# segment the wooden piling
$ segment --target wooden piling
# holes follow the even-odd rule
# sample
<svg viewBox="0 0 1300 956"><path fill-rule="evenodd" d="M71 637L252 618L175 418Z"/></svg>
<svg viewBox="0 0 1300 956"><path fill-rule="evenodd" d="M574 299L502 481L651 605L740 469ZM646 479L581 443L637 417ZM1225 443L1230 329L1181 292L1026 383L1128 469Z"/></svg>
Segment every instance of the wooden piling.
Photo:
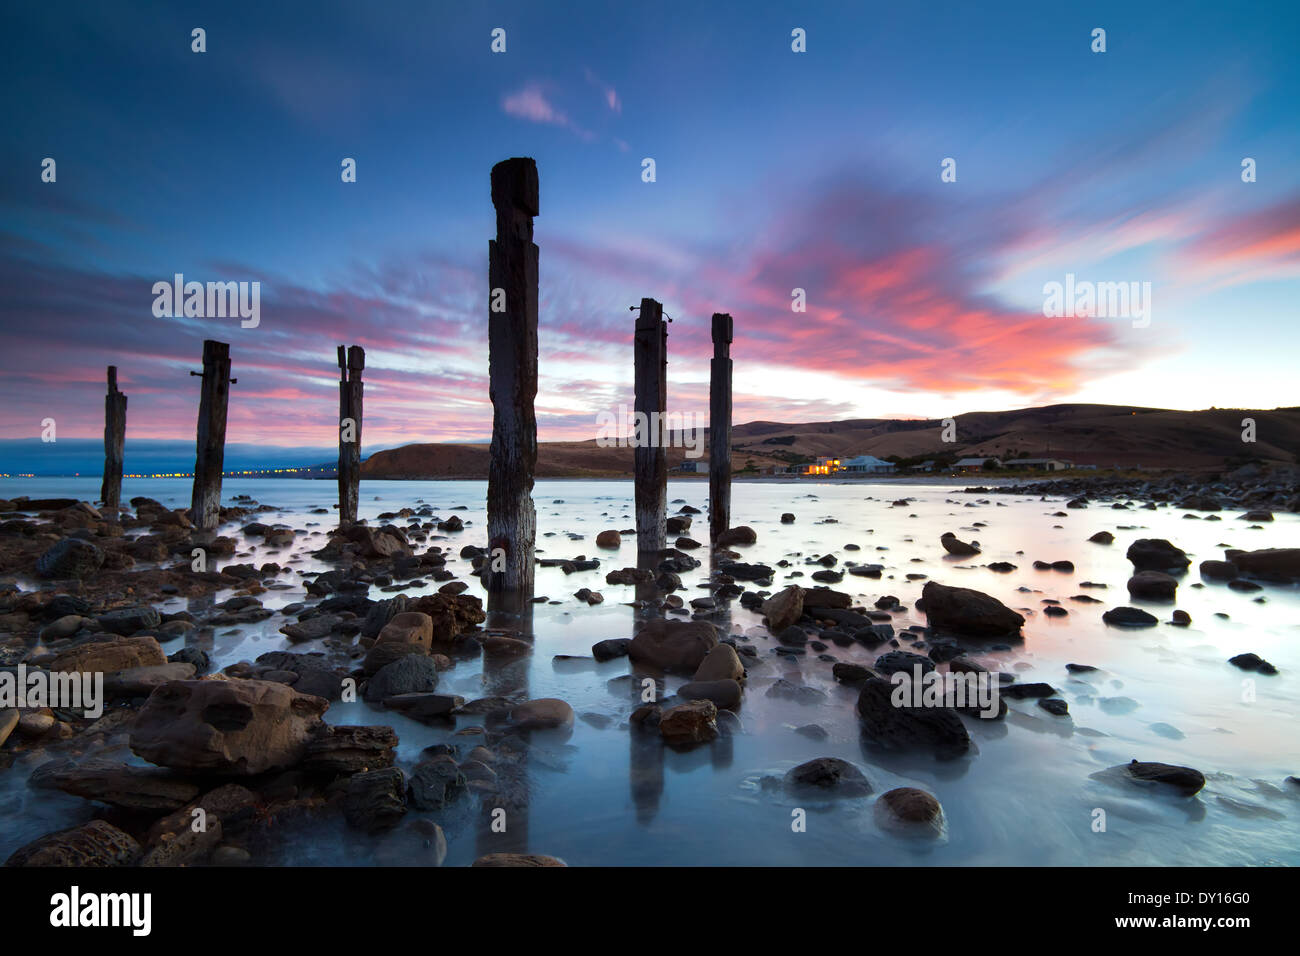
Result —
<svg viewBox="0 0 1300 956"><path fill-rule="evenodd" d="M219 523L226 428L231 366L228 344L205 339L203 351L203 367L197 431L197 449L190 518L195 527L204 530L214 530Z"/></svg>
<svg viewBox="0 0 1300 956"><path fill-rule="evenodd" d="M711 544L716 544L718 537L730 527L731 509L731 473L732 385L732 361L730 357L730 344L733 339L733 320L729 314L715 313L712 317L712 335L714 354L711 362L709 439L710 457L709 521Z"/></svg>
<svg viewBox="0 0 1300 956"><path fill-rule="evenodd" d="M491 171L491 195L497 218L497 238L489 242L489 384L494 413L487 495L488 563L484 578L489 593L508 593L518 598L533 594L536 518L532 496L537 454L536 423L534 404L537 388L537 345L539 250L533 240L533 217L539 214L539 182L534 159L514 158L496 164Z"/></svg>
<svg viewBox="0 0 1300 956"><path fill-rule="evenodd" d="M666 347L667 327L661 303L643 297L635 326L634 347L634 410L638 424L645 427L637 437L634 455L637 546L639 552L661 551L666 547L667 463L665 443L666 381Z"/></svg>
<svg viewBox="0 0 1300 956"><path fill-rule="evenodd" d="M363 372L365 364L365 351L361 346L346 347L339 345L337 350L340 373L339 396L339 457L338 461L339 523L342 528L356 522L359 496L360 457L363 411Z"/></svg>
<svg viewBox="0 0 1300 956"><path fill-rule="evenodd" d="M107 366L107 392L105 400L105 423L104 436L105 456L100 497L108 516L114 521L120 505L121 485L123 476L124 444L127 403L127 396L117 388L117 366Z"/></svg>

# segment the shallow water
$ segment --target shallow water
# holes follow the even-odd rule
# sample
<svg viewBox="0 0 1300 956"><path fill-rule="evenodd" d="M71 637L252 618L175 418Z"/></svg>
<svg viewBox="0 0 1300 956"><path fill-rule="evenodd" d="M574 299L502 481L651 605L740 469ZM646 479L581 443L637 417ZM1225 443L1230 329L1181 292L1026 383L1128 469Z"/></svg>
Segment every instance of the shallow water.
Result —
<svg viewBox="0 0 1300 956"><path fill-rule="evenodd" d="M1220 521L1187 520L1178 509L1116 511L1099 504L1058 517L1065 499L964 495L959 484L883 482L739 482L733 488L733 524L749 524L759 535L741 559L772 565L786 557L793 567L777 570L773 591L790 581L813 585L805 560L831 551L843 561L885 564L880 581L847 575L836 587L868 606L884 593L896 595L909 610L895 616L895 628L926 620L911 608L925 581L904 579L908 573L989 593L1025 614L1024 640L1009 651L971 654L991 668L1058 687L1071 715L1053 718L1031 701L1009 700L1006 721L965 720L979 752L955 761L893 756L862 746L854 713L855 691L836 685L828 662L775 657L759 616L730 601L730 630L750 637L759 651L739 714L742 731L686 753L641 744L623 725L635 702L606 683L628 672L628 661L554 662L553 654L588 655L595 640L632 636L634 589L604 583L607 571L637 564L633 537L616 553L595 548L598 531L633 527L631 482L550 480L537 482L538 546L546 557L599 556L600 570L565 575L557 568L537 568L537 593L559 602L534 608L535 655L522 666L529 696L567 699L580 717L571 736L560 741L535 735L529 762L528 820L510 820L516 849L559 856L571 864L892 865L904 864L1245 865L1300 863L1300 790L1284 778L1300 772L1300 739L1295 732L1300 664L1300 588L1268 585L1255 595L1234 592L1215 582L1197 589L1199 560L1223 557L1220 543L1248 549L1300 545L1300 518L1287 514L1256 530L1227 510ZM934 841L885 833L872 819L874 795L821 808L761 788L758 780L817 756L839 756L862 767L877 794L896 786L916 786L936 794L945 809L946 834ZM335 501L335 483L286 480L228 480L224 498L243 493L279 509L256 518L317 533L297 540L294 555L251 544L253 562L273 561L299 572L325 568L305 551L321 547L334 515L308 513ZM290 827L272 862L354 865L421 862L408 830L372 839L332 822ZM466 529L439 541L454 558L463 544L485 544L484 482L367 482L361 487L361 518L426 501L440 518L462 504ZM0 859L33 837L90 816L83 800L25 789L21 763L0 776ZM1128 599L1126 548L1138 537L1168 538L1193 557L1174 604L1152 605ZM1090 774L1135 759L1190 765L1206 773L1207 787L1190 801L1097 781ZM399 762L409 772L423 747L445 740L471 749L476 740L359 703L333 705L325 717L333 723L392 724L400 735ZM195 632L185 639L209 651L215 668L290 645L277 631L287 620L277 615L257 625ZM446 866L469 863L486 847L473 814L463 809L441 817L449 843ZM1174 606L1191 614L1192 626L1120 630L1102 624L1102 611L1119 604L1146 606L1164 622ZM96 497L97 479L4 481L0 495ZM476 661L459 660L438 688L471 699L493 693L493 677ZM823 704L807 705L766 697L766 684L794 669L828 696ZM126 480L122 498L145 494L173 506L189 505L188 481ZM982 543L982 556L959 559L945 555L938 538L947 530ZM707 481L670 481L669 497L705 510ZM1225 661L1251 650L1280 668L1272 678L1241 672ZM260 596L271 609L307 598L295 574L281 578L294 586ZM682 575L685 601L706 594L707 552L699 569ZM835 658L869 663L890 646L873 649L829 647ZM1074 561L1074 574L1033 570L1034 559ZM571 596L584 585L605 594L605 604L589 608ZM1042 598L1058 598L1070 612L1065 619L1041 615ZM826 728L829 738L815 742L793 731L810 722ZM807 832L791 832L792 809L808 809ZM447 563L480 596L466 560ZM1101 672L1070 677L1069 662L1096 665ZM592 711L613 718L603 730L580 719ZM1099 529L1116 534L1109 547L1085 541ZM1007 575L980 566L998 560L1020 566ZM707 538L707 514L700 514L691 536ZM1104 602L1084 605L1068 599L1083 592ZM1105 832L1093 830L1098 808L1106 812ZM797 515L794 526L778 523L783 510ZM1105 582L1107 590L1082 589L1081 581ZM462 716L457 730L482 720Z"/></svg>

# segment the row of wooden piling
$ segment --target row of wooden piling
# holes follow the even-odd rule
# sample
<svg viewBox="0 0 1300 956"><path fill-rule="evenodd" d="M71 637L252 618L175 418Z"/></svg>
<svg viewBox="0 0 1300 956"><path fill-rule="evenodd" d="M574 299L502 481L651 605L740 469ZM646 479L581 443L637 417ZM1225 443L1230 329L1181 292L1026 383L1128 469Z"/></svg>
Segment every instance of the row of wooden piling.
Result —
<svg viewBox="0 0 1300 956"><path fill-rule="evenodd" d="M496 213L497 236L489 242L489 390L494 412L487 494L488 564L484 579L489 595L532 594L537 517L532 499L537 457L535 401L537 391L539 250L533 239L533 218L539 214L539 182L534 159L515 158L496 164L491 173L491 197ZM637 313L634 338L635 410L648 427L634 451L635 506L638 552L657 552L666 549L667 489L667 320L660 302L644 297ZM214 530L219 523L228 402L232 377L228 343L204 341L201 378L195 464L190 519L197 529ZM710 373L710 459L709 530L712 543L730 526L732 371L730 352L733 330L731 315L717 313L712 316L713 356ZM339 524L346 525L357 519L365 355L362 346L339 347ZM109 366L105 408L105 460L100 498L108 509L120 507L127 398L117 387L117 367Z"/></svg>

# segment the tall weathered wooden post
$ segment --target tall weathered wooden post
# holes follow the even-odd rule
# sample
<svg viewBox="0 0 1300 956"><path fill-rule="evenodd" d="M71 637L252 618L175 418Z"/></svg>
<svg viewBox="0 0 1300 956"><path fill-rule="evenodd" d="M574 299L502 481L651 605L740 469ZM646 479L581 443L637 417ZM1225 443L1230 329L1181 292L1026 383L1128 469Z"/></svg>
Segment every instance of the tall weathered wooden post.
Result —
<svg viewBox="0 0 1300 956"><path fill-rule="evenodd" d="M664 319L662 303L643 297L635 326L634 347L634 406L639 432L634 453L637 547L639 552L659 551L666 547L667 468L665 421L667 384L666 369L666 349L667 323Z"/></svg>
<svg viewBox="0 0 1300 956"><path fill-rule="evenodd" d="M715 313L712 317L712 335L714 354L711 364L709 446L710 450L710 477L709 506L710 540L713 544L730 526L731 504L732 361L730 357L730 344L733 339L733 320L729 314Z"/></svg>
<svg viewBox="0 0 1300 956"><path fill-rule="evenodd" d="M203 371L189 374L202 377L201 393L197 426L197 450L190 517L195 527L204 530L214 530L219 523L229 387L235 380L230 378L229 344L205 339L203 353Z"/></svg>
<svg viewBox="0 0 1300 956"><path fill-rule="evenodd" d="M360 457L363 411L363 373L365 362L365 352L361 346L346 347L339 345L337 350L340 373L339 398L339 458L338 462L339 518L340 526L346 526L356 521L359 495Z"/></svg>
<svg viewBox="0 0 1300 956"><path fill-rule="evenodd" d="M104 434L105 460L102 478L100 498L107 512L115 514L120 506L121 485L123 474L125 425L127 404L127 396L117 389L117 366L107 366L107 392L105 400L105 425Z"/></svg>
<svg viewBox="0 0 1300 956"><path fill-rule="evenodd" d="M539 214L539 179L534 159L514 158L496 164L491 171L491 196L497 218L497 238L489 243L489 384L494 413L487 495L488 563L484 578L490 596L532 597L536 519L532 496L537 454L536 425L534 402L537 389L539 249L533 241L533 217Z"/></svg>

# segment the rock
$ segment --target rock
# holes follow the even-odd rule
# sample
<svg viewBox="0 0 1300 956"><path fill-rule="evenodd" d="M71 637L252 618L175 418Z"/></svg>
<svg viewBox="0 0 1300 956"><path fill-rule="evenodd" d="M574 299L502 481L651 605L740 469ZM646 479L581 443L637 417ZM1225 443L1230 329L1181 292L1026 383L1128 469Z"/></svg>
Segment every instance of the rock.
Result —
<svg viewBox="0 0 1300 956"><path fill-rule="evenodd" d="M451 805L466 789L467 782L451 755L440 755L417 765L412 775L409 790L410 803L419 810L441 810Z"/></svg>
<svg viewBox="0 0 1300 956"><path fill-rule="evenodd" d="M756 533L751 527L742 525L727 530L719 534L714 546L718 548L728 548L739 545L753 545L756 541Z"/></svg>
<svg viewBox="0 0 1300 956"><path fill-rule="evenodd" d="M430 615L420 612L406 611L397 614L381 628L376 639L377 643L414 644L421 646L426 652L431 651L433 635L433 620Z"/></svg>
<svg viewBox="0 0 1300 956"><path fill-rule="evenodd" d="M50 665L50 670L57 672L101 672L110 673L140 667L160 666L167 663L166 657L156 639L149 636L142 636L87 643L70 649L58 655Z"/></svg>
<svg viewBox="0 0 1300 956"><path fill-rule="evenodd" d="M599 663L628 655L632 639L622 638L601 640L591 647L593 656Z"/></svg>
<svg viewBox="0 0 1300 956"><path fill-rule="evenodd" d="M405 777L399 768L392 767L356 774L348 779L348 785L342 800L343 813L347 822L352 827L374 833L396 826L407 811Z"/></svg>
<svg viewBox="0 0 1300 956"><path fill-rule="evenodd" d="M101 549L87 541L76 538L64 538L55 544L39 557L36 566L37 573L42 577L54 579L84 579L92 576L100 570L105 560L105 554Z"/></svg>
<svg viewBox="0 0 1300 956"><path fill-rule="evenodd" d="M367 683L363 698L368 701L379 701L405 694L430 693L437 689L439 677L435 663L430 657L417 653L408 653L380 669Z"/></svg>
<svg viewBox="0 0 1300 956"><path fill-rule="evenodd" d="M1042 682L1031 682L1027 683L1012 683L1000 688L1000 696L1016 699L1047 698L1058 692L1049 684Z"/></svg>
<svg viewBox="0 0 1300 956"><path fill-rule="evenodd" d="M1132 562L1136 571L1150 570L1155 571L1183 570L1190 564L1190 560L1184 552L1164 539L1138 539L1132 543L1125 555Z"/></svg>
<svg viewBox="0 0 1300 956"><path fill-rule="evenodd" d="M164 664L126 669L106 676L104 683L104 694L110 698L135 697L147 697L159 686L172 681L193 679L196 670L193 664L168 662Z"/></svg>
<svg viewBox="0 0 1300 956"><path fill-rule="evenodd" d="M883 828L905 832L925 831L940 832L943 826L943 816L941 804L932 794L916 788L904 787L891 790L881 795L874 807L874 817Z"/></svg>
<svg viewBox="0 0 1300 956"><path fill-rule="evenodd" d="M329 725L310 739L302 760L297 765L297 769L307 772L320 772L334 774L345 774L380 769L392 766L395 760L398 737L392 727L379 725Z"/></svg>
<svg viewBox="0 0 1300 956"><path fill-rule="evenodd" d="M941 536L940 543L948 553L957 556L971 556L981 554L980 549L977 544L964 542L959 539L951 532L946 532Z"/></svg>
<svg viewBox="0 0 1300 956"><path fill-rule="evenodd" d="M1087 538L1089 542L1104 544L1112 544L1114 541L1114 536L1111 532L1102 530Z"/></svg>
<svg viewBox="0 0 1300 956"><path fill-rule="evenodd" d="M903 706L895 706L892 699L895 685L882 678L871 678L863 684L857 702L857 710L865 734L876 743L887 748L900 750L927 749L942 757L955 757L966 753L971 747L970 737L956 711L948 707L917 707L904 700Z"/></svg>
<svg viewBox="0 0 1300 956"><path fill-rule="evenodd" d="M718 712L717 708L710 700L696 700L669 708L663 711L659 724L660 734L667 743L675 745L686 745L711 741L718 735L716 720Z"/></svg>
<svg viewBox="0 0 1300 956"><path fill-rule="evenodd" d="M802 617L804 604L804 589L796 585L791 585L778 592L763 602L762 613L767 619L769 630L775 634L794 624Z"/></svg>
<svg viewBox="0 0 1300 956"><path fill-rule="evenodd" d="M716 629L706 621L672 621L662 618L655 618L645 624L629 644L629 655L633 661L650 665L670 673L695 674L710 650L719 644Z"/></svg>
<svg viewBox="0 0 1300 956"><path fill-rule="evenodd" d="M1229 659L1229 663L1243 670L1261 673L1267 675L1273 675L1279 672L1276 667L1252 652L1247 652L1235 656Z"/></svg>
<svg viewBox="0 0 1300 956"><path fill-rule="evenodd" d="M1140 762L1135 759L1122 768L1130 778L1136 781L1161 784L1175 789L1187 796L1192 796L1201 790L1206 782L1203 774L1193 768L1154 762Z"/></svg>
<svg viewBox="0 0 1300 956"><path fill-rule="evenodd" d="M1222 580L1227 581L1237 578L1239 572L1237 566L1229 561L1205 560L1200 563L1199 568L1202 577L1212 580Z"/></svg>
<svg viewBox="0 0 1300 956"><path fill-rule="evenodd" d="M685 700L709 700L719 709L733 709L740 704L742 697L742 687L735 679L713 679L709 680L696 680L682 685L676 693Z"/></svg>
<svg viewBox="0 0 1300 956"><path fill-rule="evenodd" d="M921 675L935 670L936 664L932 658L910 652L900 650L888 652L880 656L874 661L873 668L881 676L888 677L898 672L906 673L910 677L914 675L914 669L919 666Z"/></svg>
<svg viewBox="0 0 1300 956"><path fill-rule="evenodd" d="M319 613L298 622L283 626L279 629L292 643L301 643L313 640L318 640L331 636L343 622L343 618L339 615L327 613Z"/></svg>
<svg viewBox="0 0 1300 956"><path fill-rule="evenodd" d="M1239 520L1245 520L1253 522L1270 522L1274 521L1274 517L1271 511L1265 510L1251 510L1239 516Z"/></svg>
<svg viewBox="0 0 1300 956"><path fill-rule="evenodd" d="M93 820L82 825L43 836L19 848L6 860L5 867L31 866L92 867L130 866L137 862L142 854L142 847L133 837L103 820Z"/></svg>
<svg viewBox="0 0 1300 956"><path fill-rule="evenodd" d="M837 662L832 667L832 673L835 679L841 683L852 685L860 684L872 678L880 676L870 668L863 665L851 662Z"/></svg>
<svg viewBox="0 0 1300 956"><path fill-rule="evenodd" d="M413 719L421 721L429 721L449 716L452 711L464 706L465 702L464 698L459 696L420 692L415 692L383 698L385 708L395 710Z"/></svg>
<svg viewBox="0 0 1300 956"><path fill-rule="evenodd" d="M1175 600L1178 583L1177 579L1163 572L1147 570L1138 572L1128 580L1127 587L1131 596L1138 599L1161 600Z"/></svg>
<svg viewBox="0 0 1300 956"><path fill-rule="evenodd" d="M479 857L473 862L472 867L564 867L568 865L556 857L537 854L505 853L490 853Z"/></svg>
<svg viewBox="0 0 1300 956"><path fill-rule="evenodd" d="M554 698L542 698L524 702L514 707L511 713L511 721L518 730L545 730L558 729L567 730L573 727L575 716L572 707L565 701Z"/></svg>
<svg viewBox="0 0 1300 956"><path fill-rule="evenodd" d="M130 735L131 750L153 764L181 770L242 775L251 775L294 765L305 755L309 742L322 725L321 716L330 704L325 699L296 692L282 683L256 680L173 681L156 689L139 712Z"/></svg>
<svg viewBox="0 0 1300 956"><path fill-rule="evenodd" d="M20 717L19 710L12 708L0 708L0 746L2 746L19 723Z"/></svg>
<svg viewBox="0 0 1300 956"><path fill-rule="evenodd" d="M35 769L29 779L29 785L38 789L55 789L79 797L130 810L170 812L186 805L199 795L199 787L190 781L182 779L167 771L156 768L135 766L109 759L91 757L78 764L70 760L53 760Z"/></svg>
<svg viewBox="0 0 1300 956"><path fill-rule="evenodd" d="M1068 713L1068 704L1065 700L1058 698L1039 698L1037 701L1037 706L1055 716L1066 716Z"/></svg>
<svg viewBox="0 0 1300 956"><path fill-rule="evenodd" d="M704 682L726 680L741 681L745 675L745 669L732 644L719 643L708 652L695 672L693 679L698 682Z"/></svg>
<svg viewBox="0 0 1300 956"><path fill-rule="evenodd" d="M160 627L161 619L157 610L147 605L119 609L107 612L96 619L104 631L126 637L131 636L142 630Z"/></svg>
<svg viewBox="0 0 1300 956"><path fill-rule="evenodd" d="M598 534L595 542L597 547L617 549L621 546L621 537L618 531L614 530L605 530Z"/></svg>
<svg viewBox="0 0 1300 956"><path fill-rule="evenodd" d="M204 862L223 837L224 827L220 815L207 813L204 828L195 830L189 820L184 821L172 832L167 833L165 839L149 847L139 864L144 867L168 867L187 866Z"/></svg>
<svg viewBox="0 0 1300 956"><path fill-rule="evenodd" d="M793 524L795 521L795 514L786 512L782 514L780 520L781 524Z"/></svg>
<svg viewBox="0 0 1300 956"><path fill-rule="evenodd" d="M951 632L978 637L996 637L1019 632L1024 622L1023 616L1013 611L996 599L977 590L947 586L931 581L925 584L918 607L923 609L931 626Z"/></svg>
<svg viewBox="0 0 1300 956"><path fill-rule="evenodd" d="M1267 580L1280 581L1289 581L1300 579L1300 548L1272 548L1252 551L1228 550L1226 556L1243 574L1250 574Z"/></svg>
<svg viewBox="0 0 1300 956"><path fill-rule="evenodd" d="M1110 609L1102 614L1103 622L1113 626L1132 627L1155 626L1158 622L1157 618L1145 611L1134 607L1123 606Z"/></svg>
<svg viewBox="0 0 1300 956"><path fill-rule="evenodd" d="M837 797L856 797L872 793L872 787L861 770L849 762L833 757L819 757L801 764L788 771L783 780L784 787L793 794Z"/></svg>

